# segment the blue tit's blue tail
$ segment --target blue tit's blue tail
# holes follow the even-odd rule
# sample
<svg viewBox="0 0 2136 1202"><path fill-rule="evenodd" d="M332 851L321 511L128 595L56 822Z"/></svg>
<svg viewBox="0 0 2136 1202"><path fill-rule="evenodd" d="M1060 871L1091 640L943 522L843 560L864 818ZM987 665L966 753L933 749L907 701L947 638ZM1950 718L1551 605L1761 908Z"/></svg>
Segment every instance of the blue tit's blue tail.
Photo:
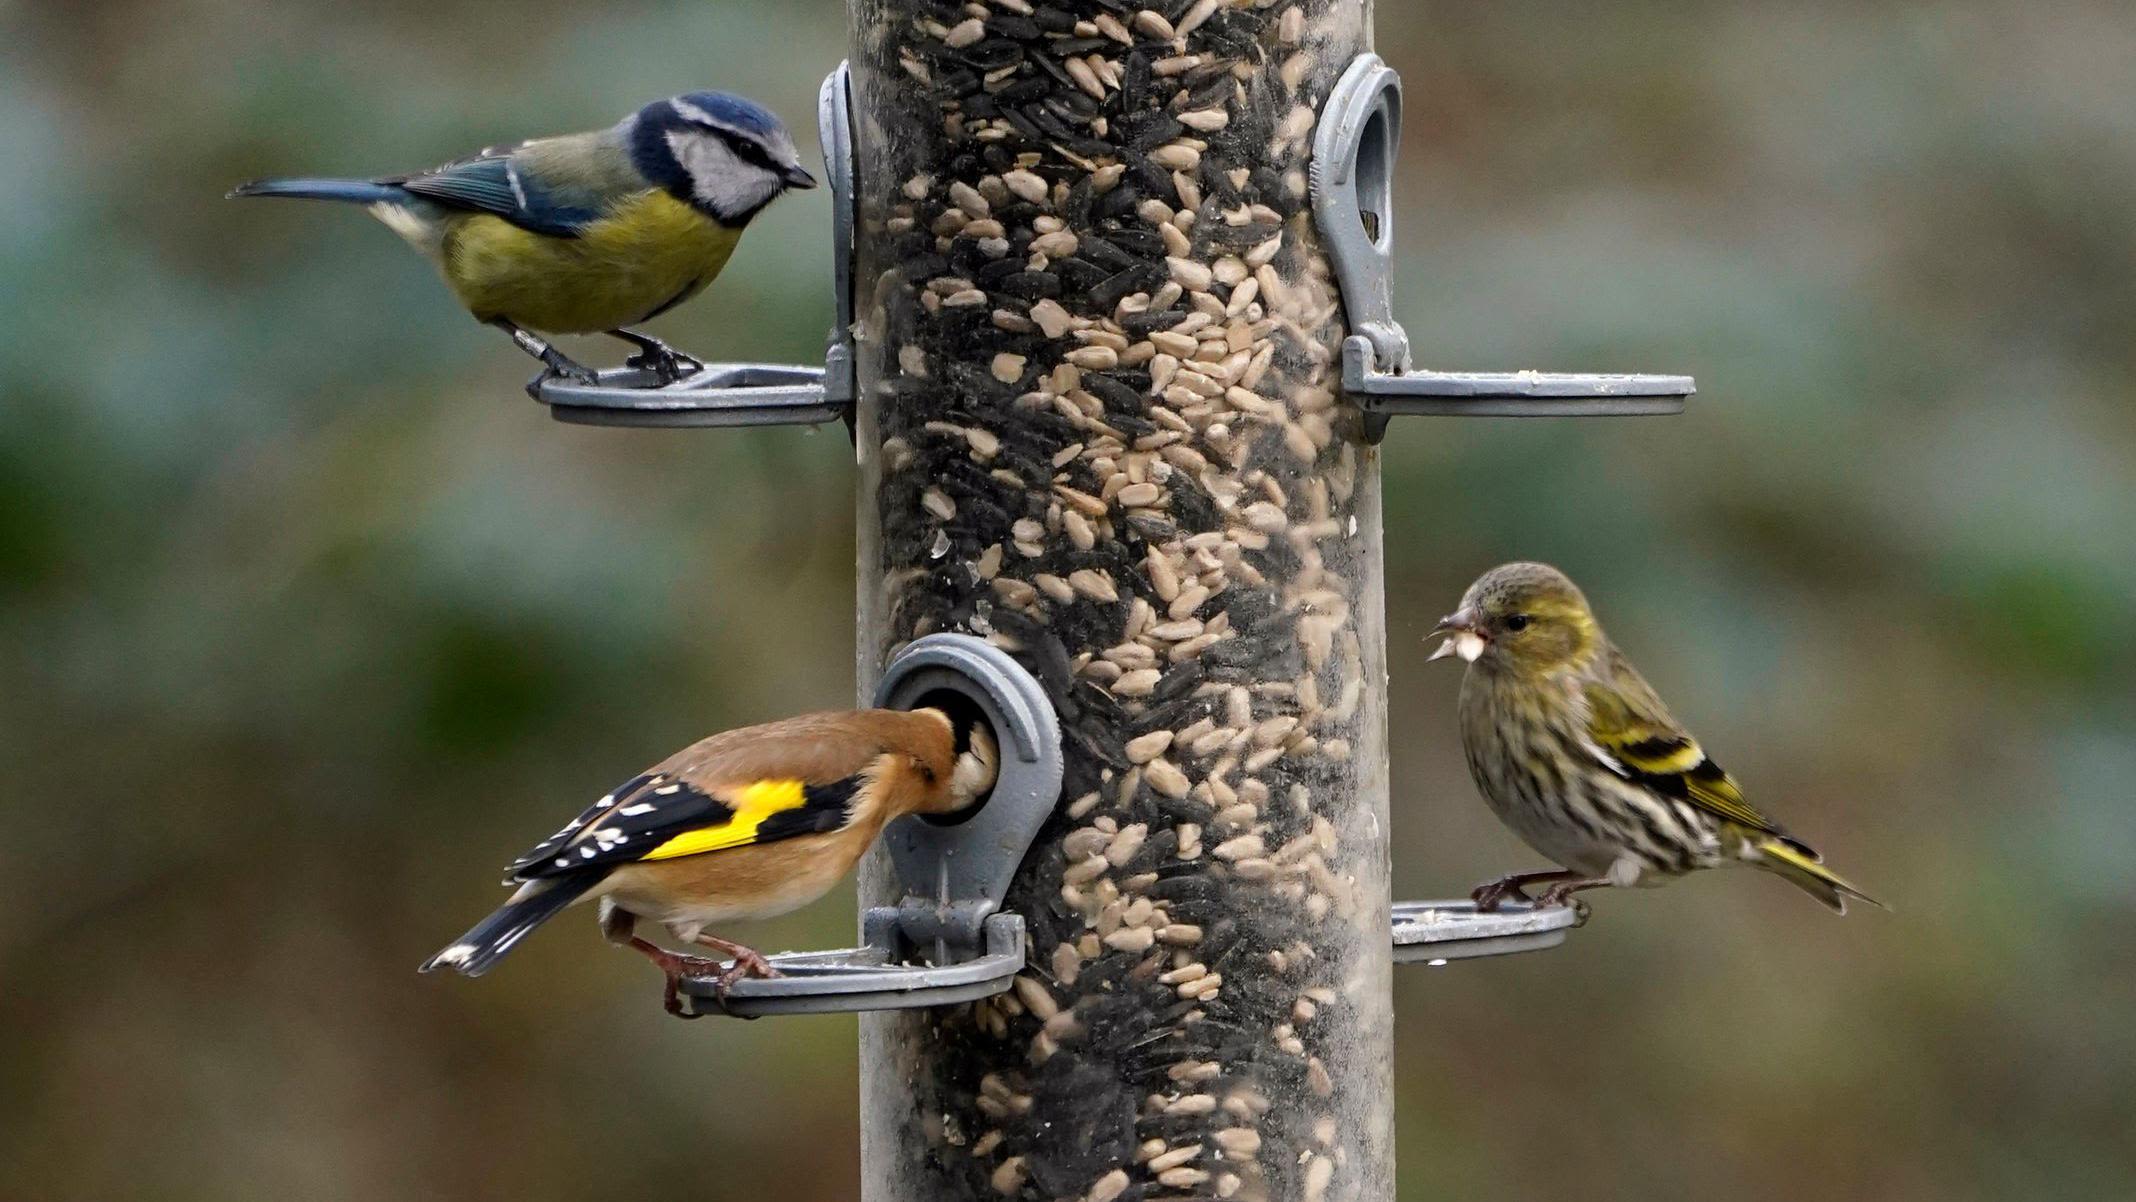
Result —
<svg viewBox="0 0 2136 1202"><path fill-rule="evenodd" d="M527 882L509 901L418 968L425 973L448 966L471 978L485 973L529 932L577 900L606 876L605 869Z"/></svg>
<svg viewBox="0 0 2136 1202"><path fill-rule="evenodd" d="M406 203L410 194L396 184L365 180L316 178L281 178L257 180L239 185L227 194L227 198L262 196L314 199L361 204Z"/></svg>

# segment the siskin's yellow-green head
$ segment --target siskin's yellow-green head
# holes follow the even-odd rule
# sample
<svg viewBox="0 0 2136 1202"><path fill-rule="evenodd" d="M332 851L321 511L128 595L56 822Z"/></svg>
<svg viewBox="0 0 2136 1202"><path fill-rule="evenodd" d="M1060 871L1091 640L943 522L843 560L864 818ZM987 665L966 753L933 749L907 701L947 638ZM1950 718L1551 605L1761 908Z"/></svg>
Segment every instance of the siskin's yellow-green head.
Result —
<svg viewBox="0 0 2136 1202"><path fill-rule="evenodd" d="M1547 564L1515 561L1492 569L1470 586L1456 611L1440 621L1428 637L1445 636L1447 640L1430 658L1455 655L1482 668L1531 676L1584 666L1602 644L1602 635L1583 594L1566 575Z"/></svg>

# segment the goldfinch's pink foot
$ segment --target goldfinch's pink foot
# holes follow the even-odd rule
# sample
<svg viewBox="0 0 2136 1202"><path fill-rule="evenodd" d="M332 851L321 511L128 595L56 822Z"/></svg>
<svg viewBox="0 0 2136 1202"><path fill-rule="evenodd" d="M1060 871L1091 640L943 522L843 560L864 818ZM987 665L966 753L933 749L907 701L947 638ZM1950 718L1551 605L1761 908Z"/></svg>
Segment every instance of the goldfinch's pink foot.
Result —
<svg viewBox="0 0 2136 1202"><path fill-rule="evenodd" d="M722 962L706 958L670 952L641 938L631 936L627 938L627 946L646 956L664 975L663 1005L666 1012L678 1018L693 1019L704 1016L685 1007L681 999L680 982L684 977L699 977L722 974L726 966Z"/></svg>
<svg viewBox="0 0 2136 1202"><path fill-rule="evenodd" d="M782 975L762 954L751 948L713 936L700 934L695 941L723 952L732 957L732 963L724 967L717 977L716 986L717 993L723 1000L735 982L747 978L774 979Z"/></svg>

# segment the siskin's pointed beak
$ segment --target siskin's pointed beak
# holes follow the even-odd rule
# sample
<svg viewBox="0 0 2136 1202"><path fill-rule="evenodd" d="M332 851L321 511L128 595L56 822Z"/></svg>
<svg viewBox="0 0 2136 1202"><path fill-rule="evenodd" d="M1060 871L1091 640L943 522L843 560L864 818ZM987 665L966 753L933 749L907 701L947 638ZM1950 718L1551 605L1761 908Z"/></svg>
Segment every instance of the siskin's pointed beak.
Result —
<svg viewBox="0 0 2136 1202"><path fill-rule="evenodd" d="M1446 640L1428 657L1427 662L1458 654L1465 662L1474 662L1482 653L1489 640L1483 632L1485 623L1481 612L1473 608L1464 608L1442 618L1428 635L1427 639L1444 636Z"/></svg>

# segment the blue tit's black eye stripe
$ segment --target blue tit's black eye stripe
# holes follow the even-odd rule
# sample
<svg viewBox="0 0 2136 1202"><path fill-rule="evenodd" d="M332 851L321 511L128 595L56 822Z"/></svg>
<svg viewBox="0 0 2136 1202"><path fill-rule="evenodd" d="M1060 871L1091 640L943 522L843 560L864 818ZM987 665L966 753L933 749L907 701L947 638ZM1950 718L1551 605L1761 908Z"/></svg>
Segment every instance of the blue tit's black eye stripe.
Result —
<svg viewBox="0 0 2136 1202"><path fill-rule="evenodd" d="M715 136L719 136L736 156L744 161L774 173L781 171L781 166L773 161L767 149L754 138L737 135L732 131L712 127L711 131Z"/></svg>

